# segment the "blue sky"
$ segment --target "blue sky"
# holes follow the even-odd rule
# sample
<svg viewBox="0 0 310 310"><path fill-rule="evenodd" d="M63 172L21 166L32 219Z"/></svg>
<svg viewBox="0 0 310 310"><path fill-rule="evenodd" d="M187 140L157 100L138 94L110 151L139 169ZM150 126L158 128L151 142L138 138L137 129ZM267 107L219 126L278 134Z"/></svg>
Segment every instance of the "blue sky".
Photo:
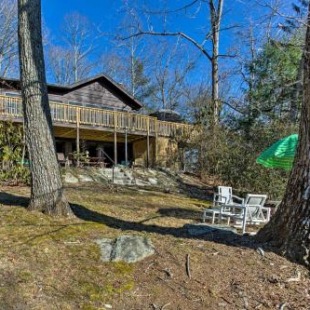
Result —
<svg viewBox="0 0 310 310"><path fill-rule="evenodd" d="M59 28L59 26L62 22L65 15L73 12L77 12L81 14L86 16L92 23L97 24L101 24L111 30L116 27L117 23L117 19L116 17L121 1L105 0L42 0L42 13L45 23L50 30L55 31Z"/></svg>
<svg viewBox="0 0 310 310"><path fill-rule="evenodd" d="M49 29L50 34L54 38L60 35L59 30L65 15L75 12L77 12L87 17L91 23L97 26L103 32L112 36L116 36L119 30L119 25L124 16L123 8L126 3L130 8L135 7L139 10L146 8L153 11L160 10L159 3L166 3L165 9L170 10L175 10L193 1L189 0L165 0L161 1L143 0L42 0L42 13L45 26ZM241 43L239 38L236 36L236 32L242 33L251 19L253 22L256 32L264 32L264 14L265 8L257 4L257 1L247 0L224 0L224 12L222 20L222 27L229 27L233 25L238 25L238 28L234 28L221 33L220 49L223 54ZM202 42L205 35L209 28L209 21L208 4L205 2L203 7L197 10L197 6L184 12L183 11L168 17L166 29L170 31L182 31L196 39L198 42ZM154 16L150 20L155 32L162 30L163 20L161 16ZM109 44L108 39L103 38L100 43L102 48L106 48ZM290 1L286 0L286 6L290 8Z"/></svg>
<svg viewBox="0 0 310 310"><path fill-rule="evenodd" d="M100 25L101 30L108 33L115 34L120 21L123 17L122 8L124 4L125 0L42 0L42 11L45 24L54 36L57 36L59 28L65 15L74 12L78 12L88 18L94 25ZM184 11L174 16L173 21L168 21L167 29L176 30L181 30L191 35L199 40L202 34L206 33L205 29L208 25L208 11L203 9L195 15L197 7L193 10L188 10L184 18ZM249 19L257 19L259 14L257 10L262 8L257 7L251 0L240 1L236 0L232 0L224 2L224 8L223 25L233 25L237 24L242 27L247 24ZM225 49L229 48L234 42L232 33L234 30L222 32L222 47ZM152 10L158 10L158 1L149 1L142 0L138 1L128 1L129 4L136 2L140 8L146 6ZM166 8L174 10L191 1L168 1ZM162 18L153 18L152 22L155 30L160 29L162 24Z"/></svg>
<svg viewBox="0 0 310 310"><path fill-rule="evenodd" d="M193 0L163 0L163 1L139 0L42 0L42 13L45 26L49 29L50 34L52 38L57 38L60 34L59 30L65 15L76 12L87 17L91 23L97 26L103 32L112 36L102 38L99 43L99 49L104 52L111 50L112 46L107 38L111 38L118 33L120 24L125 14L123 9L126 4L131 8L135 6L138 11L146 8L152 11L160 10L159 3L165 3L166 10L173 10L191 2ZM256 33L264 32L264 23L267 22L266 17L267 8L257 4L258 1L250 0L224 0L224 12L222 20L222 28L236 25L239 27L221 32L220 53L224 54L237 47L242 50L244 43L239 35L239 38L236 33L244 33L248 25L250 20L253 21L254 29ZM207 3L205 2L203 7L197 10L197 6L193 9L182 11L173 15L173 18L168 17L166 24L166 29L170 31L182 31L194 38L200 43L209 29L209 16ZM188 53L194 57L199 59L197 63L198 67L190 77L194 80L203 77L210 79L210 62L189 46ZM163 20L162 16L153 16L149 21L155 32L163 30ZM220 70L228 70L229 66L232 66L234 59L230 58L224 59ZM287 6L286 11L289 12L290 0L283 1ZM236 77L234 81L235 85L240 84ZM277 23L277 17L273 21L276 26ZM163 40L157 37L152 40ZM232 86L238 92L237 86ZM184 42L183 47L187 48ZM274 31L279 31L275 27Z"/></svg>

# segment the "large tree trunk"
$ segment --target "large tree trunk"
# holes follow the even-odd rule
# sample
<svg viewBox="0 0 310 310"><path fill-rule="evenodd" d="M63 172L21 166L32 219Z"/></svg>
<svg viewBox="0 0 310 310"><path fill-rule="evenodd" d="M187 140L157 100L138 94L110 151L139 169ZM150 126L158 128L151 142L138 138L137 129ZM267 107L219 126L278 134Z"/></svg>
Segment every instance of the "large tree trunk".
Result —
<svg viewBox="0 0 310 310"><path fill-rule="evenodd" d="M56 156L51 117L46 84L41 31L41 4L40 0L18 0L18 21L19 51L21 83L26 141L30 159L30 167L32 179L29 209L36 209L52 215L67 215L71 214L71 210L67 201L64 196L60 172Z"/></svg>
<svg viewBox="0 0 310 310"><path fill-rule="evenodd" d="M258 232L257 239L264 242L271 242L279 248L283 254L289 258L304 264L310 267L310 26L310 3L309 5L306 38L304 52L304 82L303 87L304 93L299 132L299 140L297 152L294 165L288 183L282 204L269 223L262 229Z"/></svg>

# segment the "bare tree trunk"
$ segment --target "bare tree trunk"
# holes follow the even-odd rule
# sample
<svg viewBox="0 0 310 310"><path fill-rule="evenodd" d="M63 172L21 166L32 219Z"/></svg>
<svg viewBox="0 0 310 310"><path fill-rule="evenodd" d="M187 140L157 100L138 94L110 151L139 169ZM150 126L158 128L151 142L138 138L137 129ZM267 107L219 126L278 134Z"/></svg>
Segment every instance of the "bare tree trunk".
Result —
<svg viewBox="0 0 310 310"><path fill-rule="evenodd" d="M304 52L304 82L303 87L304 93L299 132L299 142L297 152L293 169L290 176L282 204L269 223L262 229L258 232L257 239L260 241L274 243L282 252L287 257L310 267L310 25L310 3L308 9L308 19L305 45Z"/></svg>
<svg viewBox="0 0 310 310"><path fill-rule="evenodd" d="M131 84L131 92L133 97L135 98L136 96L136 83L135 85L136 79L135 56L134 38L132 36L130 43L130 66Z"/></svg>
<svg viewBox="0 0 310 310"><path fill-rule="evenodd" d="M29 207L30 210L39 210L52 215L67 215L71 214L71 210L67 201L64 196L60 172L56 156L51 117L46 84L41 31L41 0L18 0L18 22L19 50L21 81L26 141L30 159L30 167L32 179L31 186L31 197Z"/></svg>
<svg viewBox="0 0 310 310"><path fill-rule="evenodd" d="M221 104L219 98L219 67L218 63L219 55L219 42L220 26L222 14L223 6L223 0L219 0L216 8L214 2L215 1L211 0L209 2L211 20L212 42L212 57L211 61L212 73L212 103L213 105L212 110L212 114L213 119L212 120L215 127L219 121L219 115L221 108Z"/></svg>

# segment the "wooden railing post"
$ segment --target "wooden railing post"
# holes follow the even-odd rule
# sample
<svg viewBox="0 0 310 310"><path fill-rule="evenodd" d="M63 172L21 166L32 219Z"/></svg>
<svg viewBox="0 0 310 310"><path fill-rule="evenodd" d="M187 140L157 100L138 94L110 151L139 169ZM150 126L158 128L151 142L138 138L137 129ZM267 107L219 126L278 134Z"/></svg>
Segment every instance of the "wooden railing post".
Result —
<svg viewBox="0 0 310 310"><path fill-rule="evenodd" d="M64 121L67 122L69 122L69 118L68 113L69 115L68 110L68 106L66 105L64 105L63 108Z"/></svg>

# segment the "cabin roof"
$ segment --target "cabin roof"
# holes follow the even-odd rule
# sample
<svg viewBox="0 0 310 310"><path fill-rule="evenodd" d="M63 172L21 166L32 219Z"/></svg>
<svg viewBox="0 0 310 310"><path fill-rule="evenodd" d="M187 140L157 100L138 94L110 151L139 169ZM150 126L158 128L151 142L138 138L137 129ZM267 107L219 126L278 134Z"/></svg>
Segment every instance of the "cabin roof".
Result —
<svg viewBox="0 0 310 310"><path fill-rule="evenodd" d="M131 95L120 85L111 78L105 75L101 74L93 77L82 80L73 84L67 85L47 84L49 94L50 93L54 92L56 93L65 94L93 83L98 82L108 89L113 94L116 96L126 104L130 106L132 109L137 110L141 109L143 105ZM0 85L2 86L11 87L20 90L20 79L13 79L0 77Z"/></svg>

